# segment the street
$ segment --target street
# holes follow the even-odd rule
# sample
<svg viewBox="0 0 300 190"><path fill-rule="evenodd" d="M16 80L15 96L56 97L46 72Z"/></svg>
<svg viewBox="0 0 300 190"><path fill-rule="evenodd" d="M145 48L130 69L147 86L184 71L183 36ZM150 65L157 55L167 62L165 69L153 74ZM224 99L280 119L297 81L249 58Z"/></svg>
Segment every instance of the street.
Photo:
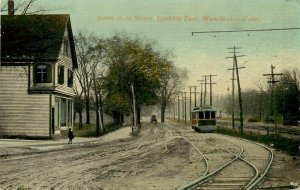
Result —
<svg viewBox="0 0 300 190"><path fill-rule="evenodd" d="M85 140L75 137L73 145L67 145L67 139L57 141L27 141L22 144L1 141L0 184L0 189L143 189L176 189L190 182L203 174L205 167L202 155L203 153L210 163L210 171L214 170L232 158L227 152L222 151L225 147L233 152L238 152L239 148L234 143L239 140L212 133L197 133L190 129L174 123L158 124L144 123L138 136L130 136L131 127L125 127L103 137ZM284 164L294 164L282 162L281 159L292 159L281 154L275 154L274 167L277 181L269 174L267 182L276 185L282 184L299 176L299 167L292 171ZM267 154L262 148L258 148L251 144L245 142L241 143L245 150L244 157L256 165L259 170L264 168ZM240 171L245 174L246 166L242 166ZM290 179L284 179L288 172ZM248 172L247 176L252 174Z"/></svg>

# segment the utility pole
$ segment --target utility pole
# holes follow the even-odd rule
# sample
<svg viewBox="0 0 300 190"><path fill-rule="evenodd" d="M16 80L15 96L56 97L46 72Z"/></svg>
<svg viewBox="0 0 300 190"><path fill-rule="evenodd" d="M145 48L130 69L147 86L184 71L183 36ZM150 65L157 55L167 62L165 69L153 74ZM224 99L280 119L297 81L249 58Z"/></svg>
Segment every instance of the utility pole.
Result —
<svg viewBox="0 0 300 190"><path fill-rule="evenodd" d="M203 105L206 105L206 85L207 83L206 79L207 75L202 76L204 77L204 98Z"/></svg>
<svg viewBox="0 0 300 190"><path fill-rule="evenodd" d="M186 123L186 92L181 92L182 94L182 119L184 119Z"/></svg>
<svg viewBox="0 0 300 190"><path fill-rule="evenodd" d="M186 98L187 100L186 93L188 92L181 92L182 94L182 100L184 113L183 114L183 118L186 124ZM184 93L184 97L183 95Z"/></svg>
<svg viewBox="0 0 300 190"><path fill-rule="evenodd" d="M200 106L203 106L203 84L204 80L196 80L199 81L201 85L200 98Z"/></svg>
<svg viewBox="0 0 300 190"><path fill-rule="evenodd" d="M233 65L232 69L228 69L228 70L232 70L232 79L231 77L232 83L232 110L231 108L232 114L232 129L235 130L235 123L234 108L234 104L235 106L234 99L235 99L234 96L235 96L234 89L235 87L234 82L235 78L234 71L235 65L233 61Z"/></svg>
<svg viewBox="0 0 300 190"><path fill-rule="evenodd" d="M197 93L197 89L196 91L197 86L190 86L190 122L192 118L191 119L192 105L192 93L196 94L194 96L194 107L196 107L197 103L196 104L197 98L196 100L197 96L196 98ZM194 87L194 92L192 92L192 88Z"/></svg>
<svg viewBox="0 0 300 190"><path fill-rule="evenodd" d="M270 81L269 79L268 83L271 83L271 104L270 108L273 108L273 114L274 124L275 132L277 135L277 126L276 119L277 111L276 106L275 89L275 83L279 82L279 80L275 80L275 76L278 75L283 75L283 73L274 73L275 66L271 65L271 73L269 74L263 74L263 76L270 76Z"/></svg>
<svg viewBox="0 0 300 190"><path fill-rule="evenodd" d="M177 118L179 122L180 120L180 103L179 96L177 96L177 105L178 103L177 107L178 111L177 112Z"/></svg>
<svg viewBox="0 0 300 190"><path fill-rule="evenodd" d="M195 92L194 99L194 107L198 106L197 105L196 100L197 89L196 91L196 86L194 86L194 94Z"/></svg>
<svg viewBox="0 0 300 190"><path fill-rule="evenodd" d="M205 95L206 93L206 84L208 84L210 85L210 106L212 106L212 84L216 84L217 83L212 83L212 78L213 76L217 76L218 75L214 75L210 74L211 75L206 75L202 76L205 78ZM209 83L206 82L206 77L209 77L210 81ZM205 97L206 99L206 94Z"/></svg>
<svg viewBox="0 0 300 190"><path fill-rule="evenodd" d="M176 117L176 98L174 98L173 111L174 117L174 121Z"/></svg>
<svg viewBox="0 0 300 190"><path fill-rule="evenodd" d="M211 75L210 73L209 77L210 75L210 106L212 106L212 84L216 84L217 83L212 83L212 77L214 76L218 76L216 75Z"/></svg>
<svg viewBox="0 0 300 190"><path fill-rule="evenodd" d="M239 106L240 110L240 128L242 134L243 132L243 114L242 103L241 90L239 76L239 69L246 68L244 67L238 67L237 58L238 57L242 57L246 55L238 55L238 56L235 54L240 52L236 52L236 49L241 49L243 48L239 48L234 46L233 48L227 48L229 49L233 49L234 51L229 53L233 53L233 57L225 57L228 58L233 58L233 61L234 67L232 68L236 70L236 74L238 87Z"/></svg>
<svg viewBox="0 0 300 190"><path fill-rule="evenodd" d="M191 103L192 99L192 94L191 90L192 86L190 86L190 122L192 119L191 115L192 107L191 109L192 101Z"/></svg>

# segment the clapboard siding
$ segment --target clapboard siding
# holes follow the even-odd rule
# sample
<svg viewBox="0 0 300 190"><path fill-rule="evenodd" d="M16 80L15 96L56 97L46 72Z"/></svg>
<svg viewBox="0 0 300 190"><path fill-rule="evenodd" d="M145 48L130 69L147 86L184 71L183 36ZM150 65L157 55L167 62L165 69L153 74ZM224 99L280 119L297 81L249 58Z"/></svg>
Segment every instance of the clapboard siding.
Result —
<svg viewBox="0 0 300 190"><path fill-rule="evenodd" d="M65 56L59 60L56 65L55 72L55 78L56 86L55 90L60 92L64 92L68 94L74 95L74 93L73 88L71 88L67 86L68 82L68 69L71 70L72 70L71 58ZM58 84L58 66L64 66L64 84Z"/></svg>
<svg viewBox="0 0 300 190"><path fill-rule="evenodd" d="M30 136L49 137L49 119L50 111L49 107L50 103L50 94L28 94L28 71L26 67L0 66L0 132L0 136Z"/></svg>
<svg viewBox="0 0 300 190"><path fill-rule="evenodd" d="M57 62L55 66L55 82L56 86L55 90L58 92L63 93L67 93L65 94L73 96L75 95L73 90L74 89L67 86L68 82L68 70L74 71L73 70L73 65L71 55L70 46L70 42L68 41L68 46L69 46L67 55L64 51L64 43L62 43L60 52L59 56L59 60ZM64 66L64 84L58 84L58 68L59 64L60 66ZM70 39L68 35L67 28L66 29L64 34L64 38L65 40L69 40Z"/></svg>

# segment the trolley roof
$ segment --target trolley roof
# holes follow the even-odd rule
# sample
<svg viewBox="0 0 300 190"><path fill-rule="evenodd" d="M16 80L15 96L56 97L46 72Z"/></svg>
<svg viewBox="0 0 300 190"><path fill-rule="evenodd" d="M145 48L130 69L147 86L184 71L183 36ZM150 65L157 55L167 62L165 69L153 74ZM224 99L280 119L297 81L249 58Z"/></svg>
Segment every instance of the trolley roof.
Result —
<svg viewBox="0 0 300 190"><path fill-rule="evenodd" d="M210 106L202 106L198 107L195 107L192 111L192 112L196 112L207 111L215 112L216 110L214 107Z"/></svg>

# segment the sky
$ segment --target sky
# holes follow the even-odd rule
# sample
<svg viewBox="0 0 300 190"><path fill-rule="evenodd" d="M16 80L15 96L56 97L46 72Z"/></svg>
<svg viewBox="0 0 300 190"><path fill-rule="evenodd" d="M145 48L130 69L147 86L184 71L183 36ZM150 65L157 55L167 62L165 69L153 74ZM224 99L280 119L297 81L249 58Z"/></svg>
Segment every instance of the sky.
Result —
<svg viewBox="0 0 300 190"><path fill-rule="evenodd" d="M214 92L221 94L230 93L232 72L228 70L232 65L232 59L224 59L233 55L228 48L235 46L243 48L238 50L239 55L246 55L237 59L239 66L246 67L240 70L240 79L242 90L249 88L257 89L256 85L260 83L267 86L267 79L261 75L271 72L271 64L275 66L275 72L281 72L285 69L290 70L296 68L300 69L300 30L293 30L261 32L219 33L192 34L192 32L223 30L243 30L281 28L300 28L300 0L181 0L56 0L38 0L32 9L40 8L48 9L50 14L70 14L74 36L80 32L88 34L93 33L101 37L109 37L119 32L126 32L130 34L145 36L148 40L154 40L157 48L163 50L171 50L175 53L174 64L178 67L188 69L189 78L185 87L192 85L200 85L199 80L203 79L203 75L216 75L212 81L216 83L213 87Z"/></svg>

